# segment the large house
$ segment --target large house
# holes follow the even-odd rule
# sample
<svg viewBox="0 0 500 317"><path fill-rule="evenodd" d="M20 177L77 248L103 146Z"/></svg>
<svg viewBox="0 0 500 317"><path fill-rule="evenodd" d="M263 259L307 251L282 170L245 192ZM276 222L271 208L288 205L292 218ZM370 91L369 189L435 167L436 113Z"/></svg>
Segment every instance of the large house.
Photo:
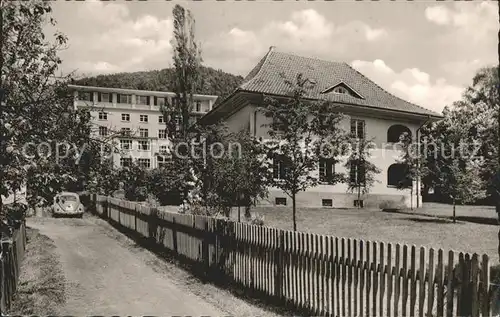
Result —
<svg viewBox="0 0 500 317"><path fill-rule="evenodd" d="M75 108L84 107L90 107L95 129L94 134L103 138L115 140L120 151L112 156L115 167L127 167L134 161L147 168L154 168L159 167L166 162L166 157L161 154L166 152L168 144L167 133L165 127L164 117L161 111L161 106L167 102L171 104L176 102L176 94L172 92L150 91L86 86L70 85L75 95ZM195 123L198 119L211 110L218 96L195 94L193 98L195 102L191 114L191 123Z"/></svg>
<svg viewBox="0 0 500 317"><path fill-rule="evenodd" d="M276 51L272 46L269 51L250 72L241 85L215 108L200 119L199 124L211 124L224 120L232 131L246 130L256 137L269 138L267 128L262 127L270 120L257 110L267 95L278 99L286 97L289 92L283 78L294 80L299 73L316 85L308 92L307 99L312 100L326 99L339 105L348 118L343 124L345 129L360 137L365 137L374 140L376 147L372 152L372 161L382 172L376 175L376 182L369 194L363 196L359 202L356 193L347 193L347 184L338 184L334 185L322 184L297 195L297 206L312 206L351 207L361 204L365 206L378 206L383 201L392 201L414 207L422 203L417 179L409 188L402 190L396 188L403 167L396 162L402 153L395 144L402 133L408 132L415 140L418 136L420 127L430 120L440 119L439 114L394 96L354 69L346 63L326 61L313 58L303 57ZM355 182L357 178L355 170L346 171L343 163L331 164L326 161L319 161L316 173L326 175L334 171L350 175L351 181ZM278 188L271 188L268 198L260 202L261 205L276 205L291 204L290 198ZM281 178L280 168L275 168L275 178Z"/></svg>

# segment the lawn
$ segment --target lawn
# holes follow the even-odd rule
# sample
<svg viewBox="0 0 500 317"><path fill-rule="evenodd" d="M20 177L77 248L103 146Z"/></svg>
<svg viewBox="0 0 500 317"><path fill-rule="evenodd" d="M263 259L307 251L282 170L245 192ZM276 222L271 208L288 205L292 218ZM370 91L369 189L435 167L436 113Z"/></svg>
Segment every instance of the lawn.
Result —
<svg viewBox="0 0 500 317"><path fill-rule="evenodd" d="M297 212L297 227L298 231L311 232L333 236L394 243L431 247L435 249L441 248L445 251L454 250L453 251L483 254L489 254L492 265L498 262L497 248L498 244L498 226L459 221L455 224L448 220L417 215L383 212L379 210L349 209L327 209L299 208ZM290 230L292 229L292 214L291 207L257 207L252 210L264 216L265 225ZM419 210L424 214L435 214L444 216L453 214L451 206L440 204L425 204L423 209ZM489 207L466 207L460 206L457 214L462 216L478 214L496 217L495 211Z"/></svg>

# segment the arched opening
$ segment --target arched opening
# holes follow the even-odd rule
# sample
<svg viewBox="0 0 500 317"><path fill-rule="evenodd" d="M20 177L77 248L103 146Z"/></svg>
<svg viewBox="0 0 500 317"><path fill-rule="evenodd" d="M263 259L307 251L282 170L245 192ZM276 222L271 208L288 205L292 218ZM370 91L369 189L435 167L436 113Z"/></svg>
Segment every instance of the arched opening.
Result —
<svg viewBox="0 0 500 317"><path fill-rule="evenodd" d="M410 188L412 185L412 180L409 175L409 168L407 164L393 164L388 168L387 175L387 187Z"/></svg>
<svg viewBox="0 0 500 317"><path fill-rule="evenodd" d="M398 143L400 140L401 135L405 134L406 132L411 139L412 134L410 129L407 127L403 125L397 124L398 125L393 125L388 129L387 136L387 141L393 143Z"/></svg>

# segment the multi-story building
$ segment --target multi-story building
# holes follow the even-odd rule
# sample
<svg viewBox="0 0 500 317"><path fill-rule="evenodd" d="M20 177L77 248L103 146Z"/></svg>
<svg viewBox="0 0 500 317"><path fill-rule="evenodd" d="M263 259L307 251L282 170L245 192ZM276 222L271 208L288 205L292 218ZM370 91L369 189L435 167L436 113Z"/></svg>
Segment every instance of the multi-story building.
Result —
<svg viewBox="0 0 500 317"><path fill-rule="evenodd" d="M200 119L199 124L210 124L223 119L232 131L246 130L254 136L269 139L268 128L269 120L258 109L263 106L264 96L269 96L284 101L291 95L283 77L293 81L299 73L314 84L314 88L308 91L305 100L327 100L338 106L339 111L348 116L342 126L355 137L373 141L375 145L371 160L382 172L375 176L375 183L369 194L363 195L359 201L355 193L348 193L348 184L344 183L332 185L325 183L297 194L297 206L307 206L352 207L356 205L376 206L382 201L388 200L408 205L418 206L421 201L417 179L404 190L397 189L398 183L403 180L405 167L398 162L402 152L397 145L400 135L406 131L416 140L421 126L430 120L440 119L439 114L394 96L345 63L328 61L298 56L276 51L271 48L268 52L248 75L240 86L214 109ZM350 171L345 168L345 160L337 163L333 160L319 159L315 173L321 179L335 172L347 175L351 183L355 184L364 178L354 164ZM285 205L292 203L283 191L271 187L269 197L259 204ZM284 170L280 161L274 160L274 178L279 179L283 177Z"/></svg>
<svg viewBox="0 0 500 317"><path fill-rule="evenodd" d="M75 98L75 107L90 107L95 125L94 134L113 141L118 151L111 156L116 167L129 166L135 159L140 164L149 168L156 168L165 162L165 156L161 154L166 151L169 141L167 137L166 127L161 109L162 105L176 103L176 94L172 92L150 91L86 86L70 85L70 88L74 90ZM190 119L191 123L195 122L202 116L211 110L218 96L195 94L194 103ZM180 126L180 117L176 119Z"/></svg>

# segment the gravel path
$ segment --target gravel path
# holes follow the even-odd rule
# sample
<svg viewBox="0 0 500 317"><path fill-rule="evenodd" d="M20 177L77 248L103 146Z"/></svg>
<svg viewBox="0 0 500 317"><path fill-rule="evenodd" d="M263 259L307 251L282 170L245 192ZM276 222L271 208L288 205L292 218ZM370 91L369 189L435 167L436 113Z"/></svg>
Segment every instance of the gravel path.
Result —
<svg viewBox="0 0 500 317"><path fill-rule="evenodd" d="M61 307L59 314L72 315L155 315L166 316L170 315L213 316L220 316L229 315L224 310L183 288L174 280L168 278L161 272L128 248L123 242L118 241L109 235L105 230L113 230L96 224L94 219L88 217L81 219L30 218L27 222L28 226L39 229L41 233L53 239L60 256L65 277L67 281L66 307Z"/></svg>

